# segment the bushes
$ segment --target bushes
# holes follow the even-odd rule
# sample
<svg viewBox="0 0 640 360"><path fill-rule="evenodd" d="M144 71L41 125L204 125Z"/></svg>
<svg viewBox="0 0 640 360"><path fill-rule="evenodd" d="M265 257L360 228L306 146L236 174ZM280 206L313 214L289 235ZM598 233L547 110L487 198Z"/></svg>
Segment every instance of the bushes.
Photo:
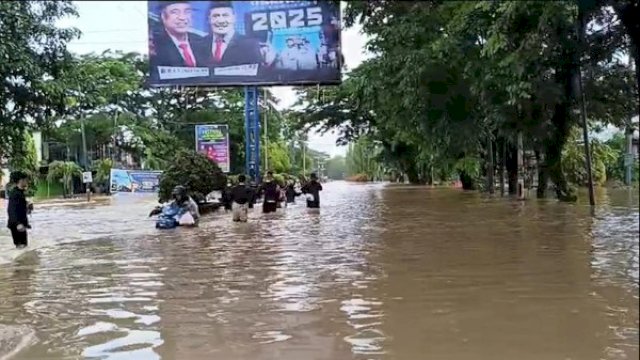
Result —
<svg viewBox="0 0 640 360"><path fill-rule="evenodd" d="M67 161L53 161L49 166L47 178L47 181L54 183L58 179L63 184L63 188L64 196L72 196L74 192L73 185L73 181L74 177L82 177L82 170L79 165L73 162Z"/></svg>
<svg viewBox="0 0 640 360"><path fill-rule="evenodd" d="M357 174L347 177L346 180L352 182L369 182L370 180L367 174L359 173L361 174Z"/></svg>
<svg viewBox="0 0 640 360"><path fill-rule="evenodd" d="M207 195L213 191L225 189L227 182L227 178L216 163L204 155L194 151L184 150L180 150L173 159L170 166L161 176L160 181L159 198L160 202L165 202L171 199L171 194L175 186L182 185L186 187L189 194L192 198L198 202L204 201Z"/></svg>

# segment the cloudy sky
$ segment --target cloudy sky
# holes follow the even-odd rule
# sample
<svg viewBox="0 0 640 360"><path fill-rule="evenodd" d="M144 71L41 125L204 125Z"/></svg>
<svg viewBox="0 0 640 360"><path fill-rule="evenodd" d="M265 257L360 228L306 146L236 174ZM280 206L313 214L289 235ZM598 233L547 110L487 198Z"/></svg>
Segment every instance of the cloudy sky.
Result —
<svg viewBox="0 0 640 360"><path fill-rule="evenodd" d="M66 19L60 22L60 26L70 26L78 28L84 34L81 38L72 42L70 46L70 50L77 53L101 52L108 49L132 52L147 53L147 1L101 1L97 2L81 1L74 1L79 13L79 17ZM360 34L359 29L354 27L343 31L342 40L347 67L351 69L357 66L366 58L365 47L366 38ZM333 155L344 154L345 148L335 146L336 135L329 133L322 135L313 132L310 136L310 147ZM272 87L273 92L280 98L281 107L286 108L292 105L296 100L295 95L290 87Z"/></svg>

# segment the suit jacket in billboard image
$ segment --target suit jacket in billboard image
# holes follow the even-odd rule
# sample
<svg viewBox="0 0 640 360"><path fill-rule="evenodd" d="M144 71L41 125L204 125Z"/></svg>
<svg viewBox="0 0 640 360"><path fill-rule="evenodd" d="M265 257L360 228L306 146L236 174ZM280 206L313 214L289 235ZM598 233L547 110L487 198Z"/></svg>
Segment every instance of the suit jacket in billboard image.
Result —
<svg viewBox="0 0 640 360"><path fill-rule="evenodd" d="M223 54L220 62L216 62L214 58L215 46L213 33L204 38L205 48L205 54L200 55L208 60L205 61L208 66L219 67L252 64L262 64L262 56L260 52L260 45L258 40L236 33L231 38Z"/></svg>
<svg viewBox="0 0 640 360"><path fill-rule="evenodd" d="M152 66L163 66L186 67L187 65L179 49L164 29L155 34L153 42L156 54L150 58ZM208 66L209 59L206 55L206 49L205 38L190 32L188 39L190 46L196 62L196 67L204 67Z"/></svg>

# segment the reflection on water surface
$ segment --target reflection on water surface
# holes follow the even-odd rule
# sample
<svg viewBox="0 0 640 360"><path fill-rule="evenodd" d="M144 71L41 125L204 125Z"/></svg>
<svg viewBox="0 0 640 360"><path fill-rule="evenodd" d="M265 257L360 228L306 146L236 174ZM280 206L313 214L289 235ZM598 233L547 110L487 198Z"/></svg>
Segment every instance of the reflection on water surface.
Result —
<svg viewBox="0 0 640 360"><path fill-rule="evenodd" d="M120 198L102 206L42 209L35 216L34 238L43 246L0 267L0 358L17 348L16 359L388 359L637 359L638 353L638 194L625 191L601 193L595 218L590 216L588 207L533 200L523 203L500 199L487 199L477 194L401 186L335 184L326 184L321 213L310 213L299 204L271 217L253 213L249 224L234 224L227 215L208 217L199 229L156 230L146 217L153 198ZM9 241L3 232L2 243Z"/></svg>

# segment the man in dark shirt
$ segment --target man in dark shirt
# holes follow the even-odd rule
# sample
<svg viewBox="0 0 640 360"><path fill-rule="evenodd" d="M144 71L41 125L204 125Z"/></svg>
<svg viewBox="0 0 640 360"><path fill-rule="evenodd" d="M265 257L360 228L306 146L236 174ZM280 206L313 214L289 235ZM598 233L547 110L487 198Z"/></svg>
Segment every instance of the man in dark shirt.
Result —
<svg viewBox="0 0 640 360"><path fill-rule="evenodd" d="M26 200L25 191L28 185L28 175L22 172L16 172L12 174L12 181L16 185L9 191L8 212L8 222L7 226L11 232L14 244L18 249L22 249L28 245L27 229L30 229L29 220L28 221L29 206Z"/></svg>
<svg viewBox="0 0 640 360"><path fill-rule="evenodd" d="M310 176L310 181L305 184L302 188L302 193L307 195L307 208L320 208L320 201L319 192L322 191L322 185L318 182L317 175L313 172Z"/></svg>
<svg viewBox="0 0 640 360"><path fill-rule="evenodd" d="M263 213L267 213L276 212L277 208L277 203L280 197L280 193L279 188L273 177L273 173L270 171L268 171L264 182L261 187L261 192L264 196L263 205Z"/></svg>
<svg viewBox="0 0 640 360"><path fill-rule="evenodd" d="M248 208L250 204L254 198L254 193L253 189L245 184L246 179L245 175L238 175L238 184L232 188L230 195L230 199L232 202L232 218L234 222L247 222L248 218Z"/></svg>
<svg viewBox="0 0 640 360"><path fill-rule="evenodd" d="M232 209L232 201L231 196L233 188L230 181L222 192L220 200L222 204L224 207L225 212L231 211Z"/></svg>

